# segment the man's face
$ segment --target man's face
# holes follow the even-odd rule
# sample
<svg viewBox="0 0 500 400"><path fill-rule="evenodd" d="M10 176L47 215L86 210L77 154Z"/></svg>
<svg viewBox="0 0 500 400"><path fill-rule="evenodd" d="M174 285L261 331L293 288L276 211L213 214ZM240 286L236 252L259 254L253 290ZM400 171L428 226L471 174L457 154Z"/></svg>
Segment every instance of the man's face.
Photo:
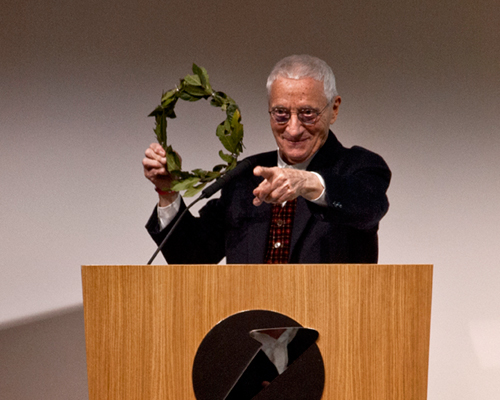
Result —
<svg viewBox="0 0 500 400"><path fill-rule="evenodd" d="M315 123L310 125L301 123L297 116L296 112L307 109L319 112L324 109L328 102L324 93L323 82L310 78L297 79L279 78L272 83L269 99L269 110L277 108L286 109L292 112L290 120L284 124L278 124L271 115L271 127L282 158L286 162L293 165L307 160L323 145L327 138L330 125L336 120L340 103L340 96L335 98L333 104L329 105L318 117Z"/></svg>

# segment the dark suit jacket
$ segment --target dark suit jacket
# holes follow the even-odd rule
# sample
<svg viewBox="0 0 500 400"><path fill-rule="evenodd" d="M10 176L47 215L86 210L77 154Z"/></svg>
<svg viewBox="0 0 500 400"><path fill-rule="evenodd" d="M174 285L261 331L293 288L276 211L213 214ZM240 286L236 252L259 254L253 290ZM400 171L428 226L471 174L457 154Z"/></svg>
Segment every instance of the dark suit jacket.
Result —
<svg viewBox="0 0 500 400"><path fill-rule="evenodd" d="M311 161L307 169L318 173L325 179L327 206L323 208L299 196L293 225L289 263L376 263L378 259L378 239L377 234L380 220L388 210L386 191L389 185L391 173L383 159L376 154L357 146L348 149L342 146L331 131L327 140ZM263 263L271 215L271 207L268 203L257 207L252 204L253 196L252 191L263 179L248 172L225 186L219 199L209 201L200 211L199 219L187 213L164 247L163 254L169 264L194 264L217 263L225 256L228 264ZM155 209L146 227L156 243L160 243L176 220L160 232ZM272 167L277 165L277 152L273 151L252 156L256 165ZM183 202L181 211L186 207Z"/></svg>

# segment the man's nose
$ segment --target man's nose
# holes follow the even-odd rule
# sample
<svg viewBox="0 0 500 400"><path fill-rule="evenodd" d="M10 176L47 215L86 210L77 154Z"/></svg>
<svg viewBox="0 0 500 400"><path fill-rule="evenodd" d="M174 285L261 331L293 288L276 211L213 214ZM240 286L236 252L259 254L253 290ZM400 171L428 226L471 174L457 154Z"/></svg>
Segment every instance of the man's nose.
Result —
<svg viewBox="0 0 500 400"><path fill-rule="evenodd" d="M290 135L295 136L301 134L303 128L302 124L298 118L296 113L292 113L287 125L287 131Z"/></svg>

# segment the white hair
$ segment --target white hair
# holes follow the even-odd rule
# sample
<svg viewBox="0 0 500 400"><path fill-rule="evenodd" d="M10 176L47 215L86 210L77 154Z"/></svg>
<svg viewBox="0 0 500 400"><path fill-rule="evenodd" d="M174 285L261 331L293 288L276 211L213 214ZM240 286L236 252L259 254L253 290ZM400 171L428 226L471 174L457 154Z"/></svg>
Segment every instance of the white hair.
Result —
<svg viewBox="0 0 500 400"><path fill-rule="evenodd" d="M292 79L312 78L318 81L322 81L324 86L324 91L326 98L331 103L338 94L336 88L335 77L332 70L327 63L320 59L309 55L292 55L280 60L274 67L267 80L267 85L268 95L270 95L271 87L274 81L280 77Z"/></svg>

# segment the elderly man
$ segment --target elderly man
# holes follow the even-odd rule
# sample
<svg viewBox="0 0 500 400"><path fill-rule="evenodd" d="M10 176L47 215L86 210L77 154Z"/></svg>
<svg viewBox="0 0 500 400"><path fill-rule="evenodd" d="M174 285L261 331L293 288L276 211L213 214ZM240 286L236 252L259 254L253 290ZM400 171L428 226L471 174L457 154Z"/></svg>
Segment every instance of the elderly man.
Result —
<svg viewBox="0 0 500 400"><path fill-rule="evenodd" d="M388 210L387 190L391 175L389 168L380 156L360 147L344 148L329 128L337 119L341 98L337 94L333 72L325 62L315 57L304 55L287 57L276 64L267 81L270 119L271 128L279 150L251 156L256 168L225 186L219 199L209 201L200 211L200 216L185 215L162 251L168 263L219 263L225 256L228 264L251 263L376 263L378 258L378 223ZM178 193L159 191L159 203L146 227L153 238L159 245L185 206ZM166 170L165 152L159 144L152 144L146 151L143 163L145 176L158 188L170 187L171 178Z"/></svg>

